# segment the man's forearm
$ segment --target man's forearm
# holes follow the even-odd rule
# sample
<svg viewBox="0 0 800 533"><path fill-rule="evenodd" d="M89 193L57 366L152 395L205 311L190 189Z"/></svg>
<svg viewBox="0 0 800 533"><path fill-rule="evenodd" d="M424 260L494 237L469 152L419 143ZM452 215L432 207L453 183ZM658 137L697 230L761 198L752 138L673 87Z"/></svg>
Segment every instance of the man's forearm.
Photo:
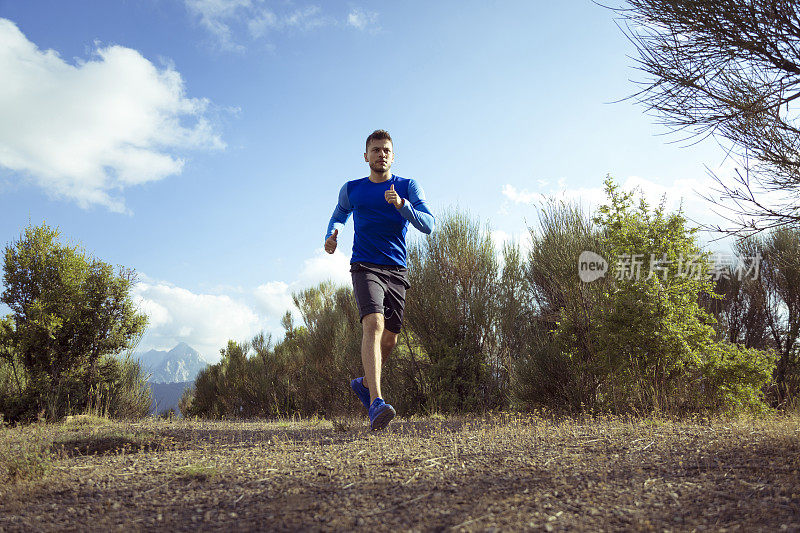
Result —
<svg viewBox="0 0 800 533"><path fill-rule="evenodd" d="M403 205L399 209L399 211L403 217L407 220L417 229L423 233L429 234L433 231L435 224L435 219L428 209L426 204L424 202L420 202L417 208L414 208L409 201L405 201Z"/></svg>
<svg viewBox="0 0 800 533"><path fill-rule="evenodd" d="M332 235L335 229L342 229L351 213L344 210L337 204L330 219L325 237L325 241Z"/></svg>

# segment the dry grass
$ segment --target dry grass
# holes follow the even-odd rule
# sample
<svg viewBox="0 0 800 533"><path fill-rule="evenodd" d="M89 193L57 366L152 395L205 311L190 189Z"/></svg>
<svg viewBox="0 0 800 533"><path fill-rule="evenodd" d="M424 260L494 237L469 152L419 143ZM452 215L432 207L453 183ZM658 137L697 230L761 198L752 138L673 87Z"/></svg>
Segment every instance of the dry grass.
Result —
<svg viewBox="0 0 800 533"><path fill-rule="evenodd" d="M0 530L106 530L119 528L179 530L350 530L360 526L378 530L588 530L726 530L800 531L800 416L683 421L609 418L577 420L515 415L497 415L489 417L442 417L396 420L385 432L369 433L362 419L225 422L147 420L136 423L110 422L103 419L0 429Z"/></svg>

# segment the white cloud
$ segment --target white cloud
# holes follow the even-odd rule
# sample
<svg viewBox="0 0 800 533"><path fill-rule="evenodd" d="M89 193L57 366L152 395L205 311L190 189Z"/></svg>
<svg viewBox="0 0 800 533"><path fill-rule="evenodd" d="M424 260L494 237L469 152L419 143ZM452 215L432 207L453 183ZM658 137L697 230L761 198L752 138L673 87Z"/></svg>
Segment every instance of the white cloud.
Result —
<svg viewBox="0 0 800 533"><path fill-rule="evenodd" d="M273 12L266 9L263 9L248 21L247 24L250 36L255 39L261 38L267 33L269 29L277 28L280 25L277 17Z"/></svg>
<svg viewBox="0 0 800 533"><path fill-rule="evenodd" d="M375 12L371 12L365 11L359 8L353 8L348 15L347 20L347 24L357 29L362 30L369 28L373 29L378 29L377 26L378 14Z"/></svg>
<svg viewBox="0 0 800 533"><path fill-rule="evenodd" d="M217 39L221 48L227 50L244 50L242 46L234 42L230 25L230 21L252 10L253 6L251 0L186 0L187 9L200 20L200 24ZM251 17L254 20L261 17ZM265 14L270 12L264 10Z"/></svg>
<svg viewBox="0 0 800 533"><path fill-rule="evenodd" d="M710 191L713 181L710 177L702 179L678 179L667 185L657 178L651 179L638 176L630 176L619 185L623 191L637 191L637 198L640 191L650 206L658 206L664 197L667 210L676 210L683 204L684 212L690 215L704 215L708 209L707 203L697 194ZM500 192L514 203L539 204L551 198L558 201L577 202L585 208L594 209L606 201L605 186L568 188L565 180L559 179L557 186L537 192L530 192L526 189L519 190L512 185L506 184Z"/></svg>
<svg viewBox="0 0 800 533"><path fill-rule="evenodd" d="M151 349L170 349L180 342L185 342L199 351L204 357L213 362L218 361L220 349L226 346L228 340L245 341L261 331L271 334L276 341L283 337L283 329L280 322L286 311L291 311L298 323L301 317L293 302L292 294L324 281L330 280L339 285L350 285L349 260L340 250L331 255L320 250L304 262L295 279L289 283L281 281L269 281L251 290L221 285L215 288L215 294L196 293L163 281L155 281L140 273L140 281L132 291L140 311L149 316L148 330L139 347L139 352Z"/></svg>
<svg viewBox="0 0 800 533"><path fill-rule="evenodd" d="M242 340L250 338L259 328L261 319L249 306L226 295L196 294L186 289L164 282L143 281L136 284L132 292L140 310L149 316L150 322L147 332L140 349L169 349L182 340L195 348L207 359L214 361L218 359L219 350L224 347L229 339Z"/></svg>
<svg viewBox="0 0 800 533"><path fill-rule="evenodd" d="M308 31L323 27L353 27L361 30L367 28L376 29L377 13L356 9L351 10L344 20L339 20L333 16L326 14L319 5L306 5L280 14L266 6L264 0L184 0L189 13L199 20L200 25L212 35L220 49L227 51L242 52L247 48L242 41L246 35L255 40L263 39L271 32L284 31L292 29Z"/></svg>
<svg viewBox="0 0 800 533"><path fill-rule="evenodd" d="M126 211L121 193L128 187L162 179L181 172L185 161L172 152L176 149L205 148L223 148L224 144L204 116L209 102L205 99L187 98L181 75L171 67L159 69L134 50L120 46L98 48L90 60L71 65L61 59L56 51L39 49L9 20L0 18L0 71L4 80L0 84L0 165L33 182L53 196L75 200L80 206L101 205L115 211Z"/></svg>
<svg viewBox="0 0 800 533"><path fill-rule="evenodd" d="M294 304L288 284L280 281L271 281L257 287L255 291L255 297L261 308L265 313L273 318L281 317L288 311L293 310Z"/></svg>
<svg viewBox="0 0 800 533"><path fill-rule="evenodd" d="M691 226L719 225L727 228L730 224L720 214L731 215L722 208L709 203L700 195L711 196L713 189L718 188L718 184L710 176L688 179L678 179L668 183L658 177L648 178L640 176L630 176L622 182L617 181L623 191L636 191L636 199L640 193L651 207L657 207L664 199L666 211L673 212L682 207L684 216L688 219ZM587 214L593 214L596 209L606 201L606 194L603 186L569 188L562 178L555 187L536 193L531 193L525 189L519 190L509 183L502 188L502 194L515 203L522 203L540 206L550 197L556 200L576 203L582 207ZM714 171L723 178L732 174L739 164L729 161ZM700 234L701 241L709 243L720 236L718 234ZM504 209L508 210L509 205L503 205Z"/></svg>
<svg viewBox="0 0 800 533"><path fill-rule="evenodd" d="M328 254L321 249L318 249L314 256L304 261L304 265L294 285L306 287L325 281L330 280L339 285L349 285L351 282L349 259L345 254L338 250L333 254Z"/></svg>
<svg viewBox="0 0 800 533"><path fill-rule="evenodd" d="M139 284L133 292L140 312L148 315L148 327L152 329L159 328L169 325L174 320L168 309L163 305L154 300L145 298L142 293L147 291L148 285Z"/></svg>
<svg viewBox="0 0 800 533"><path fill-rule="evenodd" d="M331 25L335 23L333 19L323 15L319 6L310 6L296 10L285 17L283 21L283 26L300 28L304 30L308 30L324 26Z"/></svg>
<svg viewBox="0 0 800 533"><path fill-rule="evenodd" d="M281 281L271 281L261 285L255 289L254 294L259 310L267 316L270 323L277 325L287 310L294 314L297 321L301 319L299 312L294 305L292 294L326 281L330 281L339 286L351 286L349 258L338 249L334 254L328 254L321 250L316 250L313 256L305 260L295 280L288 284ZM273 330L274 336L282 336L282 331Z"/></svg>
<svg viewBox="0 0 800 533"><path fill-rule="evenodd" d="M535 192L530 192L526 189L520 190L510 184L503 185L502 194L515 203L522 203L529 204L541 198L541 193Z"/></svg>

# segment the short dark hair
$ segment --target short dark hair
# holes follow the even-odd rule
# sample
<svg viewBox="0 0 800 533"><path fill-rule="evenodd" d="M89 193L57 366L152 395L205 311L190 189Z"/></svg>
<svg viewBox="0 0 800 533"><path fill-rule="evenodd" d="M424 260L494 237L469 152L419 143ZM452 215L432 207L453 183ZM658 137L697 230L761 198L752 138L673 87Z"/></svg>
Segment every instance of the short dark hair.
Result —
<svg viewBox="0 0 800 533"><path fill-rule="evenodd" d="M366 142L366 146L365 151L368 151L370 142L374 140L387 140L393 144L392 139L390 135L387 131L382 129L378 129L373 132L367 137Z"/></svg>

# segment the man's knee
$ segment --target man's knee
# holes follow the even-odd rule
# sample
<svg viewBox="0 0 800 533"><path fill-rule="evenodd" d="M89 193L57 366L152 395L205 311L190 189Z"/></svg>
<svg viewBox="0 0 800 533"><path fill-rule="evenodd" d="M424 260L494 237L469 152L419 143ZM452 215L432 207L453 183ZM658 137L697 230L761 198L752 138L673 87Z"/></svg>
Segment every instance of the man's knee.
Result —
<svg viewBox="0 0 800 533"><path fill-rule="evenodd" d="M384 318L383 314L379 313L372 313L365 315L362 319L362 327L364 332L375 333L382 333L384 329Z"/></svg>

